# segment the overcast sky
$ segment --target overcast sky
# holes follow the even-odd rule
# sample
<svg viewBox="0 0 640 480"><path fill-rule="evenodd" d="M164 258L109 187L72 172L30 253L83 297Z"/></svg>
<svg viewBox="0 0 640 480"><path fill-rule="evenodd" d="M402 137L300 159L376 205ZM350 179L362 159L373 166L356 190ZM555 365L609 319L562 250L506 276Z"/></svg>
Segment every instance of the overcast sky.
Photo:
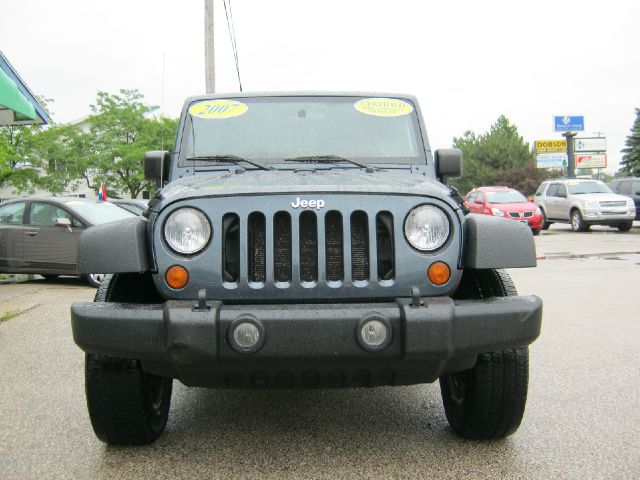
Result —
<svg viewBox="0 0 640 480"><path fill-rule="evenodd" d="M501 113L507 115L527 141L562 138L553 131L553 115L585 115L585 136L602 131L608 138L609 171L615 170L640 101L640 4L639 0L575 1L465 1L231 0L244 91L312 90L356 90L413 93L419 98L433 148L446 148L467 130L484 133ZM0 17L0 48L34 93L54 99L53 118L60 123L86 116L99 90L115 93L119 88L138 89L150 104L161 106L165 115L177 117L185 97L204 92L204 0L117 0L104 1L70 0L3 0ZM222 0L215 0L216 92L239 91Z"/></svg>

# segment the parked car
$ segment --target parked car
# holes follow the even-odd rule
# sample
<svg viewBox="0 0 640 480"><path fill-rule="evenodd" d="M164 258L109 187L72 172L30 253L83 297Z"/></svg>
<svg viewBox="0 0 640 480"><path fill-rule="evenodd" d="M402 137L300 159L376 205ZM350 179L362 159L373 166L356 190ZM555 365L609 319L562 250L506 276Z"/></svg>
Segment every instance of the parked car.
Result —
<svg viewBox="0 0 640 480"><path fill-rule="evenodd" d="M627 178L614 179L609 185L613 192L629 197L634 201L636 212L635 220L640 220L640 177L631 177Z"/></svg>
<svg viewBox="0 0 640 480"><path fill-rule="evenodd" d="M570 223L573 231L587 231L591 225L603 225L616 227L622 232L630 231L636 214L636 210L633 202L630 198L613 193L609 187L600 180L564 178L549 180L542 182L535 194L534 201L541 209L544 217L543 230L548 228L550 224L557 222Z"/></svg>
<svg viewBox="0 0 640 480"><path fill-rule="evenodd" d="M111 199L110 197L109 201L115 204L120 207L125 209L136 215L142 216L148 207L148 200L126 199Z"/></svg>
<svg viewBox="0 0 640 480"><path fill-rule="evenodd" d="M78 275L77 265L78 239L81 233L90 226L133 217L136 215L111 203L81 198L47 197L31 197L0 203L0 273L14 273L39 274L49 279L62 275ZM98 288L103 276L99 273L81 275L91 285Z"/></svg>
<svg viewBox="0 0 640 480"><path fill-rule="evenodd" d="M540 209L526 198L523 194L516 190L505 186L492 186L490 187L481 187L474 189L467 194L464 199L465 205L471 213L475 213L503 217L522 222L528 224L532 231L533 235L538 235L542 227L543 216Z"/></svg>

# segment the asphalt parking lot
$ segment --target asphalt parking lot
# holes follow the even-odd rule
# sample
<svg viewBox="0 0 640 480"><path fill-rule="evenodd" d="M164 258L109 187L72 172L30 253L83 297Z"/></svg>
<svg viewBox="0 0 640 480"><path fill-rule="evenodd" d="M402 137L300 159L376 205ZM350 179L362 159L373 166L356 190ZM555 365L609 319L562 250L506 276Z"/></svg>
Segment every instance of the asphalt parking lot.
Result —
<svg viewBox="0 0 640 480"><path fill-rule="evenodd" d="M452 434L443 413L438 384L392 388L310 391L223 391L186 388L176 382L167 432L150 447L125 448L107 447L94 437L84 405L83 354L72 342L69 318L70 302L91 299L95 291L79 280L66 278L53 282L40 280L0 285L0 314L8 318L0 322L0 479L80 478L84 479L183 478L511 478L640 478L640 358L637 298L640 273L640 223L630 233L620 234L613 229L594 227L590 233L573 233L565 225L556 225L536 238L538 268L509 271L520 293L541 295L545 303L542 336L531 347L530 386L527 408L522 425L515 435L497 442L463 441Z"/></svg>

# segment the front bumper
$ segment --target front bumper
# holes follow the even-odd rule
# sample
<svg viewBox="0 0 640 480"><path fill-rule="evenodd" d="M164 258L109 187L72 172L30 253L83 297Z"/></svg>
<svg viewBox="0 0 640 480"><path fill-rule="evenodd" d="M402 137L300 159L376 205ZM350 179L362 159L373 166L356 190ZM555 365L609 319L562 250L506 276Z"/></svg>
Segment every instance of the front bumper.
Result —
<svg viewBox="0 0 640 480"><path fill-rule="evenodd" d="M411 384L432 382L440 376L472 367L479 353L526 346L539 336L543 303L537 296L516 296L481 300L454 301L447 297L422 298L420 306L414 306L409 298L386 303L255 305L226 305L220 302L207 302L207 309L199 309L194 301L172 301L151 305L112 303L74 303L71 310L74 341L86 352L117 357L140 359L146 372L178 379L190 386L231 387L340 387ZM239 319L250 319L263 326L265 337L264 345L255 353L238 353L228 341L229 328ZM369 352L359 345L356 332L361 319L382 318L392 328L392 339L383 351Z"/></svg>
<svg viewBox="0 0 640 480"><path fill-rule="evenodd" d="M616 225L633 221L635 218L636 214L635 210L624 210L620 211L614 210L584 210L582 213L584 223L590 225Z"/></svg>

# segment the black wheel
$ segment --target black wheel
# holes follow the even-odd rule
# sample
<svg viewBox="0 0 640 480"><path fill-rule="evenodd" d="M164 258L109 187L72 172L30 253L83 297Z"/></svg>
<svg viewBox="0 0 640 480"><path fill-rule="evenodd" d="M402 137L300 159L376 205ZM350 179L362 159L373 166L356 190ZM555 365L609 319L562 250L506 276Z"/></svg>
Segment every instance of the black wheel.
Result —
<svg viewBox="0 0 640 480"><path fill-rule="evenodd" d="M511 434L517 430L524 414L528 387L528 347L479 354L475 367L468 370L444 376L439 379L446 418L454 431L463 438L478 439L498 439ZM455 298L476 299L517 295L517 291L507 273L496 270L466 270Z"/></svg>
<svg viewBox="0 0 640 480"><path fill-rule="evenodd" d="M541 229L532 229L532 235L534 236L538 236L540 233Z"/></svg>
<svg viewBox="0 0 640 480"><path fill-rule="evenodd" d="M152 375L143 371L139 360L96 355L88 353L85 360L85 381L87 405L91 422L96 436L105 443L116 445L140 445L154 442L164 431L168 418L172 389L172 379ZM95 301L122 301L127 300L119 292L132 290L132 276L106 275L96 294ZM141 292L147 291L142 287Z"/></svg>
<svg viewBox="0 0 640 480"><path fill-rule="evenodd" d="M575 209L571 213L571 226L573 231L579 232L583 232L589 229L584 222L581 214L579 210Z"/></svg>
<svg viewBox="0 0 640 480"><path fill-rule="evenodd" d="M542 214L542 221L541 230L548 230L551 224L547 219L545 211L542 209L541 208Z"/></svg>
<svg viewBox="0 0 640 480"><path fill-rule="evenodd" d="M623 223L618 225L617 227L620 232L626 232L630 231L633 225L633 222L626 222L628 223Z"/></svg>
<svg viewBox="0 0 640 480"><path fill-rule="evenodd" d="M55 280L59 278L59 275L54 274L50 274L44 275L45 274L41 275L47 281L51 281Z"/></svg>
<svg viewBox="0 0 640 480"><path fill-rule="evenodd" d="M93 287L96 288L100 287L102 281L106 276L106 274L84 274L83 277L88 284Z"/></svg>

